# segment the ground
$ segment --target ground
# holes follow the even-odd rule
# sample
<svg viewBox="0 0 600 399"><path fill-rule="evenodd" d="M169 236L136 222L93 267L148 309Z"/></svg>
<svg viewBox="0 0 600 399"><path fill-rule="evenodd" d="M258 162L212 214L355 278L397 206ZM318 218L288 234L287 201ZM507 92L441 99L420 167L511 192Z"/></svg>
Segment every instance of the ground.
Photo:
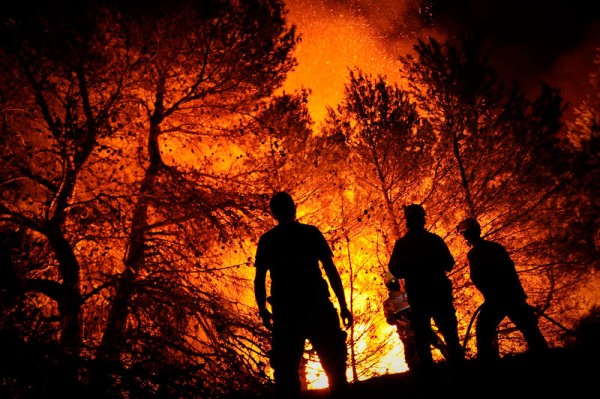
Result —
<svg viewBox="0 0 600 399"><path fill-rule="evenodd" d="M348 399L372 399L397 397L402 399L440 396L464 399L470 398L503 397L567 398L596 397L600 380L599 349L595 348L573 349L556 348L541 356L533 356L522 354L503 357L499 363L491 367L485 367L474 360L469 360L462 367L452 368L443 363L437 364L432 372L425 374L407 372L387 375L351 384L351 391ZM327 390L312 390L304 393L303 398L308 399L327 398ZM255 396L256 399L267 399L273 397L266 392L263 396Z"/></svg>

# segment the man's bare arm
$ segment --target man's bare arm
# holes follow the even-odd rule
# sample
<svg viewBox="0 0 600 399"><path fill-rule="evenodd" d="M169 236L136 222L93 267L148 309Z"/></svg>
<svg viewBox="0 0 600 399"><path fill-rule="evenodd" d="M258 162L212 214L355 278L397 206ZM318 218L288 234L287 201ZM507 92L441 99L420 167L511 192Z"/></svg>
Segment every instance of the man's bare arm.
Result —
<svg viewBox="0 0 600 399"><path fill-rule="evenodd" d="M340 314L345 327L350 327L353 323L353 317L347 306L345 295L340 275L331 257L326 257L321 260L327 277L332 289L338 300L340 307Z"/></svg>
<svg viewBox="0 0 600 399"><path fill-rule="evenodd" d="M267 300L266 287L266 276L267 270L264 268L256 267L256 272L254 280L254 287L255 299L258 307L259 313L263 323L267 328L271 329L272 323L271 314L266 307Z"/></svg>

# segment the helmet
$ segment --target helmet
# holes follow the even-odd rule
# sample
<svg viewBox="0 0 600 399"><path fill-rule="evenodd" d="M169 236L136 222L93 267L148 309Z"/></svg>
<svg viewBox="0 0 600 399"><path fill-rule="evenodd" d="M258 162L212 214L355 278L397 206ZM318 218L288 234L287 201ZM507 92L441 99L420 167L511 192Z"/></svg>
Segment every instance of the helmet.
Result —
<svg viewBox="0 0 600 399"><path fill-rule="evenodd" d="M405 216L407 217L416 216L426 216L425 210L424 209L421 205L417 204L411 204L407 206L403 206Z"/></svg>
<svg viewBox="0 0 600 399"><path fill-rule="evenodd" d="M477 234L478 235L480 234L481 230L480 224L478 223L476 219L472 218L468 218L460 222L457 227L457 231L462 234L464 234L468 232L472 232Z"/></svg>

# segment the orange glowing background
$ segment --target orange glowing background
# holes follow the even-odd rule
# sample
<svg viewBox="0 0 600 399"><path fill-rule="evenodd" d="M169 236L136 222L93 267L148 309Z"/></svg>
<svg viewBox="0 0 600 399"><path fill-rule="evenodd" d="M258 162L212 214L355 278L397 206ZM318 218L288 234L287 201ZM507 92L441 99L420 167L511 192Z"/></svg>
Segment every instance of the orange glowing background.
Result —
<svg viewBox="0 0 600 399"><path fill-rule="evenodd" d="M600 21L595 13L590 13L586 7L575 7L578 11L563 11L560 5L545 5L543 10L535 9L534 5L504 4L500 6L473 4L466 0L452 2L457 7L456 15L438 15L433 12L434 1L404 0L357 0L347 1L325 0L285 0L288 11L288 21L296 26L302 39L296 51L298 66L289 75L284 88L288 92L303 87L313 91L309 99L309 110L317 124L323 120L326 106L335 106L341 98L348 68L357 66L367 73L385 75L392 82L402 86L402 78L398 70L397 56L411 52L417 38L434 37L441 39L469 29L481 33L482 25L489 29L488 42L493 51L492 57L499 71L509 79L517 78L527 91L538 92L540 79L560 88L563 96L571 105L577 105L590 89L587 78L592 68L596 49L600 44ZM467 7L472 7L470 18L456 16ZM559 37L565 43L557 43ZM527 25L533 26L530 33ZM500 34L510 36L506 39Z"/></svg>
<svg viewBox="0 0 600 399"><path fill-rule="evenodd" d="M289 93L303 87L310 90L308 105L310 113L316 124L315 131L326 116L326 107L335 107L340 103L350 68L358 67L368 74L386 76L390 83L405 86L399 70L398 56L410 53L418 38L435 37L442 40L457 31L455 21L439 19L437 24L429 9L416 0L366 0L344 1L322 0L287 0L288 22L296 26L301 39L295 54L299 65L289 74L283 89ZM565 100L575 105L584 97L589 87L587 77L592 67L596 43L600 43L600 25L591 24L579 41L555 56L551 63L541 66L533 57L535 53L513 46L494 45L503 41L491 36L491 46L499 72L511 78L518 78L525 89L530 92L539 90L539 79L561 88ZM402 345L395 332L382 318L378 333L390 336L392 350L380 359L378 373L407 371L407 367L403 360ZM309 361L306 367L306 376L309 390L327 387L327 379L318 361ZM386 292L382 285L382 296ZM348 378L352 378L348 369Z"/></svg>
<svg viewBox="0 0 600 399"><path fill-rule="evenodd" d="M404 81L399 69L398 56L410 53L417 39L431 36L442 39L453 34L456 20L436 19L430 9L423 5L435 1L401 0L284 0L289 11L288 22L296 26L301 39L295 52L298 65L288 76L283 88L288 93L304 88L310 90L308 109L316 124L314 128L315 133L319 131L319 124L325 119L327 107L335 107L341 102L350 69L356 67L369 74L386 76L389 82L404 86ZM522 77L526 88L536 91L538 80L542 78L561 88L566 99L576 105L590 87L587 81L596 48L600 46L600 24L589 26L582 36L544 65L537 64L533 58L527 61L527 50L508 46L492 48L498 54L496 61L500 71L508 75ZM194 148L176 135L164 134L161 139L164 160L168 165L175 164L183 165L205 163L216 173L230 169L237 160L242 150L217 138L206 138ZM375 341L389 337L387 342L389 351L379 351L381 356L370 372L381 374L402 372L407 370L402 353L403 349L394 327L386 324L380 302L387 294L383 280L376 280L372 292L354 294L357 309L362 309L371 301L377 315ZM306 366L307 386L310 390L327 387L327 379L318 361L310 360ZM363 251L365 244L356 240L347 246L354 265L382 265ZM235 251L230 258L221 258L225 265L245 265L246 253ZM255 307L253 292L246 291L236 296L237 301ZM378 236L372 227L366 226L360 240ZM599 286L591 285L585 297L598 298ZM354 342L356 353L367 351L365 340ZM363 324L355 323L356 336L367 330ZM124 141L115 145L126 149L137 144ZM250 240L245 244L253 254L255 247ZM307 213L307 208L300 208L299 220ZM378 270L369 276L382 276L385 270ZM348 379L353 381L352 370L348 366ZM492 38L492 43L503 43L496 38ZM115 254L114 259L122 258L122 254ZM463 5L468 0L455 0ZM254 274L254 268L248 268L249 273ZM130 174L137 173L132 167Z"/></svg>
<svg viewBox="0 0 600 399"><path fill-rule="evenodd" d="M314 120L318 123L324 119L326 106L335 106L341 100L345 81L348 75L348 68L357 66L369 73L386 75L392 82L401 82L401 77L398 71L397 55L410 49L410 43L400 43L394 48L387 47L377 27L367 17L348 7L317 1L291 0L286 2L289 9L289 21L297 27L302 40L297 49L296 54L298 65L289 75L284 88L287 92L303 87L311 89L312 93L309 99L309 109ZM395 1L381 2L382 11L385 4Z"/></svg>
<svg viewBox="0 0 600 399"><path fill-rule="evenodd" d="M289 22L296 25L302 40L297 49L298 66L289 75L283 90L292 91L302 88L310 89L308 108L317 125L324 120L327 106L335 107L341 100L349 68L357 66L367 73L385 75L393 83L402 84L402 78L398 70L397 55L410 51L412 35L392 44L382 36L381 26L390 26L392 19L402 18L403 10L396 1L379 1L374 14L365 14L363 10L343 5L318 1L291 0L286 3L289 9ZM379 361L380 373L393 372L402 372L407 370L402 353L402 345L395 332L395 327L388 325L382 318L378 333L383 336L390 334L392 350L384 355ZM327 378L318 361L310 360L306 366L306 376L308 389L318 389L328 387ZM355 351L360 352L367 348L360 348L359 342ZM347 376L352 380L350 367ZM354 327L360 329L360 324Z"/></svg>

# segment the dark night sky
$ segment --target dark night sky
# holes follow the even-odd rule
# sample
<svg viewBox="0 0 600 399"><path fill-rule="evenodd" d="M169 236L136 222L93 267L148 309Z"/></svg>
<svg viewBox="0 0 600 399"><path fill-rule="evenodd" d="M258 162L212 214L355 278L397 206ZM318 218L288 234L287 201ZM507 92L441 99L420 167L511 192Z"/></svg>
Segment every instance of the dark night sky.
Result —
<svg viewBox="0 0 600 399"><path fill-rule="evenodd" d="M526 51L539 68L548 68L564 52L573 50L587 41L589 35L593 35L594 25L599 23L599 13L593 2L588 0L554 1L507 0L494 2L477 0L453 0L451 1L439 1L433 6L434 21L449 30L463 29L482 34L498 47ZM597 35L599 26L595 26Z"/></svg>
<svg viewBox="0 0 600 399"><path fill-rule="evenodd" d="M499 69L509 77L513 76L520 79L525 86L532 88L541 79L563 89L563 94L575 103L584 93L596 50L600 45L600 9L597 2L586 0L555 1L521 0L488 1L484 0L437 0L432 8L433 22L441 29L451 34L462 30L482 35L491 47L494 60Z"/></svg>

